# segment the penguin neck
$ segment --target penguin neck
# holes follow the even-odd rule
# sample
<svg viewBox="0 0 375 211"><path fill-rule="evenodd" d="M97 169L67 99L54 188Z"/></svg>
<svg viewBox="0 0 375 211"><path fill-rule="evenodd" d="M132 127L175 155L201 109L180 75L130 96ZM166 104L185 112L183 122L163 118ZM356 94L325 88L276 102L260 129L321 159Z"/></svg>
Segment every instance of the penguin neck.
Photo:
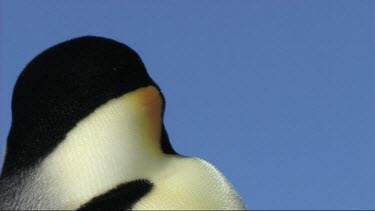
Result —
<svg viewBox="0 0 375 211"><path fill-rule="evenodd" d="M43 162L41 168L44 175L53 179L57 186L63 186L67 196L71 199L77 198L86 199L92 197L92 193L97 193L111 188L119 184L141 178L147 177L149 171L153 171L155 167L155 162L159 162L164 157L160 145L160 141L162 125L162 101L159 92L155 87L150 86L145 88L141 88L115 99L109 101L77 124L75 128L68 133L66 137L48 157Z"/></svg>
<svg viewBox="0 0 375 211"><path fill-rule="evenodd" d="M86 148L94 148L101 152L106 150L111 153L116 149L99 148L106 145L119 147L119 149L125 149L128 151L138 152L138 154L146 154L153 151L160 151L160 142L162 122L162 102L158 90L152 86L141 88L128 93L118 98L111 100L97 109L90 115L78 123L76 127L68 134L67 139L61 143L68 143L71 139L71 142L82 142L83 139L88 141L81 147ZM147 152L142 152L139 150L152 150Z"/></svg>

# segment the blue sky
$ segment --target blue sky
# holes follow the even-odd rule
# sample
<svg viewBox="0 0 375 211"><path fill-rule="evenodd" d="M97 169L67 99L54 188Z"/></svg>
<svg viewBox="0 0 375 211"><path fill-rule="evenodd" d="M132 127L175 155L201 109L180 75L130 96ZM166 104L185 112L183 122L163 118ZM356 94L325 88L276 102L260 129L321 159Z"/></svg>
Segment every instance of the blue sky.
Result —
<svg viewBox="0 0 375 211"><path fill-rule="evenodd" d="M180 1L13 1L3 1L1 7L0 138L2 155L11 119L10 103L13 86L24 66L36 55L50 46L74 37L85 35L105 36L127 44L139 53L151 75L163 90L167 101L165 121L174 148L182 154L200 157L210 161L222 171L234 185L250 209L375 209L375 129L375 1Z"/></svg>

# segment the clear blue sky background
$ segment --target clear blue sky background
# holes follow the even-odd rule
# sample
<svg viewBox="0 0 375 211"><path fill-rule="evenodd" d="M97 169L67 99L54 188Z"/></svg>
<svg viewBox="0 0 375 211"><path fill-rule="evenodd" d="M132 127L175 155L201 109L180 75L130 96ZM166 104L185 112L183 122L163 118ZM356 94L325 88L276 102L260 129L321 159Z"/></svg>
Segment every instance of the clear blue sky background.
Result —
<svg viewBox="0 0 375 211"><path fill-rule="evenodd" d="M166 1L24 1L11 0L2 2L0 95L1 151L2 155L11 119L10 105L12 90L19 73L30 60L44 49L71 38L84 35L97 35L112 38L127 44L140 54L150 73L163 90L167 100L166 123L172 142L177 151L183 154L201 157L215 164L230 179L250 209L375 209L375 23L375 1Z"/></svg>

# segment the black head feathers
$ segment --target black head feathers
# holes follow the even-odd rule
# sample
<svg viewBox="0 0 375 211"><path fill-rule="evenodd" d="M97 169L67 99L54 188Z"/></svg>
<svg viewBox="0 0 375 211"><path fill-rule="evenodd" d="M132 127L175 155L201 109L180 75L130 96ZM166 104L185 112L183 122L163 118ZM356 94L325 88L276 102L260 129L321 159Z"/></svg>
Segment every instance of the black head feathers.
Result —
<svg viewBox="0 0 375 211"><path fill-rule="evenodd" d="M74 127L76 123L92 112L99 106L111 99L115 98L135 89L152 85L158 88L148 74L144 65L137 53L124 44L105 38L87 36L64 42L48 49L39 55L27 65L17 81L14 91L12 105L13 116L11 129L7 141L7 152L3 170L3 175L12 171L16 168L26 168L34 164L41 158L47 155L64 138L68 131ZM167 135L163 127L163 142L167 143L164 147L164 151L174 153L169 143Z"/></svg>

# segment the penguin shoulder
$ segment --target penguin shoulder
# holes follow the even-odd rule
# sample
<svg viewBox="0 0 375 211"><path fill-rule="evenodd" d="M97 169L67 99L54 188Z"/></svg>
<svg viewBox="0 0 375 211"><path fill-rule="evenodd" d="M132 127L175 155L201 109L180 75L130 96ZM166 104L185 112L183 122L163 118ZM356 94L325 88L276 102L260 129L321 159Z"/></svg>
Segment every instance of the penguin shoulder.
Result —
<svg viewBox="0 0 375 211"><path fill-rule="evenodd" d="M216 169L213 165L202 159L190 157L183 157L171 156L173 157L164 168L162 173L150 180L154 183L154 186L150 193L145 196L142 200L135 204L134 209L196 209L202 210L211 209L217 210L230 209L246 209L241 200L231 185L219 170Z"/></svg>

